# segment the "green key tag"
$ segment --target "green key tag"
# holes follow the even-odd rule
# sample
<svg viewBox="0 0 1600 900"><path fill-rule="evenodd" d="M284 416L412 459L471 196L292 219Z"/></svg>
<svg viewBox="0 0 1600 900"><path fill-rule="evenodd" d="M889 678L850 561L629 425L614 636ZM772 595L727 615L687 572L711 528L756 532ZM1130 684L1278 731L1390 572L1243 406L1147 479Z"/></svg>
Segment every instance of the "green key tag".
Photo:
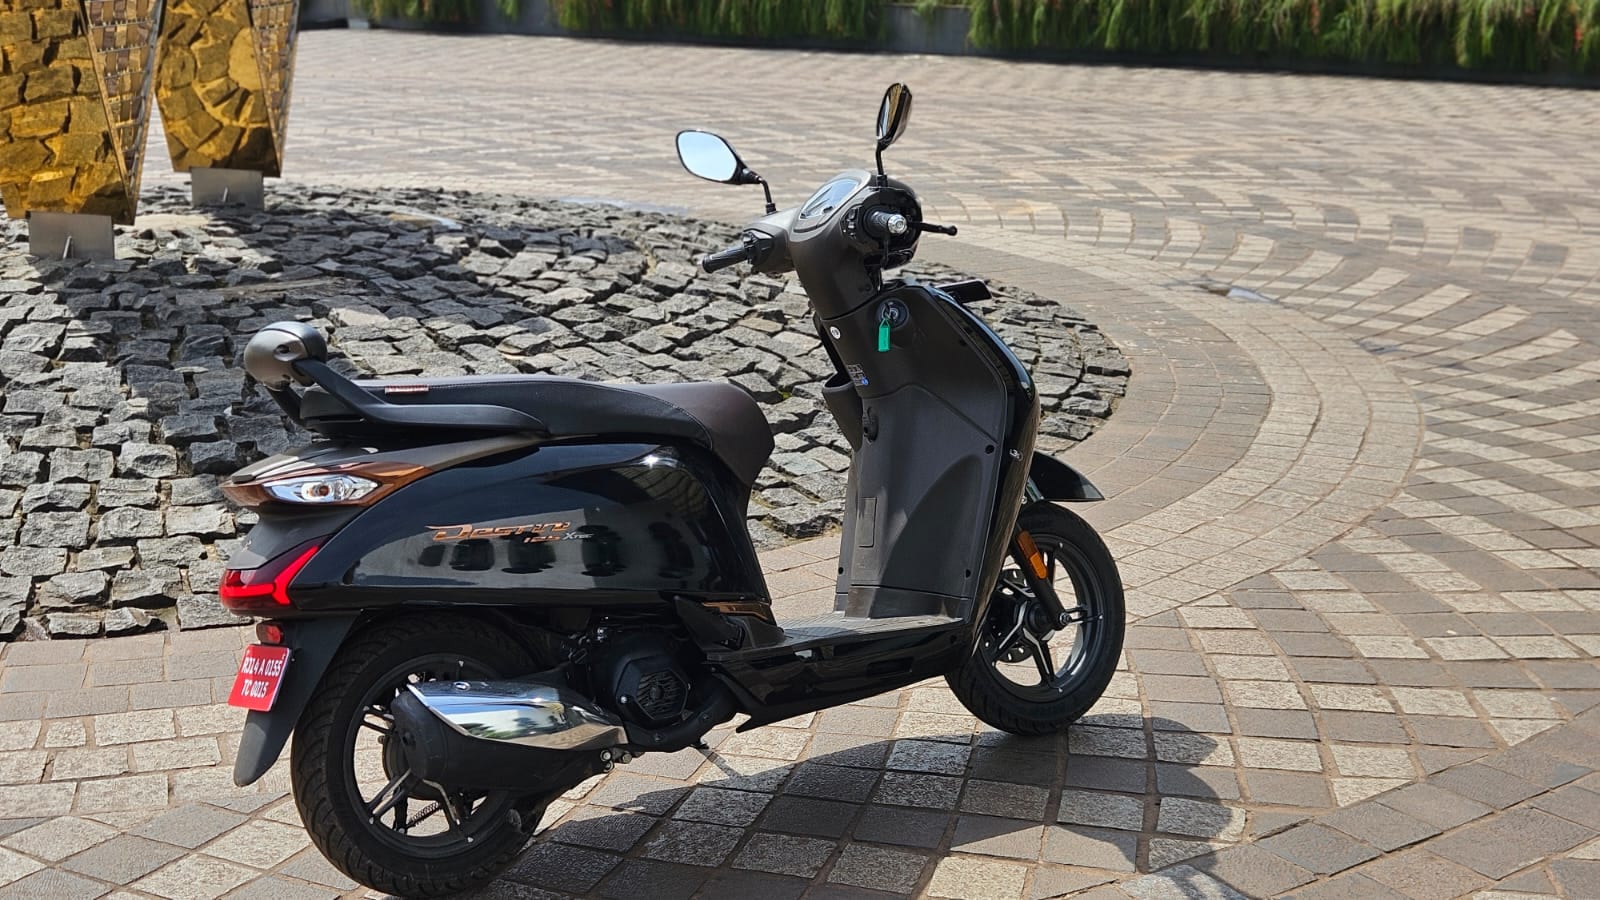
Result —
<svg viewBox="0 0 1600 900"><path fill-rule="evenodd" d="M886 312L880 320L878 332L878 345L877 350L881 353L888 352L890 348L891 315Z"/></svg>

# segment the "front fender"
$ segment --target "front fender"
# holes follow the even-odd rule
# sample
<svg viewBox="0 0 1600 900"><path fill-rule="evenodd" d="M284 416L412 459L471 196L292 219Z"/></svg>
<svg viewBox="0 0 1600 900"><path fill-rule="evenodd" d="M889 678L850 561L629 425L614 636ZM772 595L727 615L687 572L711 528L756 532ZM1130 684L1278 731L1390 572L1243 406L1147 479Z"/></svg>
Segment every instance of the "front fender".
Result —
<svg viewBox="0 0 1600 900"><path fill-rule="evenodd" d="M292 649L290 661L277 697L270 712L252 711L247 715L235 763L233 777L235 784L242 787L253 783L263 776L276 761L327 668L357 619L357 614L347 614L279 622L284 631L284 644Z"/></svg>
<svg viewBox="0 0 1600 900"><path fill-rule="evenodd" d="M1083 475L1068 464L1035 451L1031 459L1029 473L1030 481L1042 499L1072 502L1100 501L1106 497Z"/></svg>

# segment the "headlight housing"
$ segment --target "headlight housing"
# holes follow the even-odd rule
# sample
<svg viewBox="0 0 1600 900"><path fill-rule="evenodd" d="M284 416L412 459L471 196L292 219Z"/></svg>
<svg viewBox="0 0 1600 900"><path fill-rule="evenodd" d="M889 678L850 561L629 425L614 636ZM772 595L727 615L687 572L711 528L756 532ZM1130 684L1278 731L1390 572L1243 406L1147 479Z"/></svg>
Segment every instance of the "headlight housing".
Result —
<svg viewBox="0 0 1600 900"><path fill-rule="evenodd" d="M307 504L338 504L358 501L370 494L380 486L378 482L366 478L344 473L324 473L264 482L261 487L269 497L283 502Z"/></svg>
<svg viewBox="0 0 1600 900"><path fill-rule="evenodd" d="M431 470L423 466L392 461L364 461L326 466L302 465L279 467L246 480L224 482L220 488L228 498L245 508L254 509L270 504L333 506L368 506L397 489L430 474Z"/></svg>

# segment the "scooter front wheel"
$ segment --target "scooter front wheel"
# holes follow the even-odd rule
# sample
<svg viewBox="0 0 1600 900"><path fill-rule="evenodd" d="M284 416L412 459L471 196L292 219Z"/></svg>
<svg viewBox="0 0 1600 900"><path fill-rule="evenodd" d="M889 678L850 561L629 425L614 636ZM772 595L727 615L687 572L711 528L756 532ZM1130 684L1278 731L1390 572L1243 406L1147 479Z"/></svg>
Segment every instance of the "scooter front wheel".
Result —
<svg viewBox="0 0 1600 900"><path fill-rule="evenodd" d="M976 649L960 667L946 676L953 693L975 716L996 729L1019 735L1039 735L1060 731L1086 713L1100 698L1109 683L1120 656L1125 626L1123 586L1113 558L1098 534L1078 516L1051 503L1033 503L1019 514L1018 527L1029 533L1045 561L1049 579L1071 621L1063 629L1054 629L1019 569L1004 568L985 617L976 633Z"/></svg>
<svg viewBox="0 0 1600 900"><path fill-rule="evenodd" d="M290 765L295 799L312 841L337 868L363 885L403 897L439 897L481 886L513 862L528 841L544 805L536 800L507 792L467 793L415 780L394 733L390 704L407 683L437 680L489 680L520 675L537 667L529 655L501 631L474 620L440 615L421 615L387 621L356 635L340 649L296 727Z"/></svg>

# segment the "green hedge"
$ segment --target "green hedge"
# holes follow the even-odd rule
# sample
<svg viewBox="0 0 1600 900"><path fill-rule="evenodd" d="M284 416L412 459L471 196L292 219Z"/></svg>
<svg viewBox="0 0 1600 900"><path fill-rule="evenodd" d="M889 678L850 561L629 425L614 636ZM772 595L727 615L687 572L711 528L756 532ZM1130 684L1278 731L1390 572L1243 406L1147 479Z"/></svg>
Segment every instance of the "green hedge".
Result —
<svg viewBox="0 0 1600 900"><path fill-rule="evenodd" d="M856 41L867 40L876 35L884 0L554 0L559 24L567 30L605 33L640 32L663 32L688 36L751 39L771 39L809 37Z"/></svg>
<svg viewBox="0 0 1600 900"><path fill-rule="evenodd" d="M1250 64L1315 61L1534 74L1600 74L1600 0L911 0L921 14L930 14L942 5L966 5L972 10L970 41L978 47L1007 53L1117 54ZM570 31L606 34L644 34L760 41L801 38L869 44L879 33L887 0L553 0L560 26ZM355 0L375 15L445 23L471 23L477 19L478 0ZM496 0L503 13L515 15L519 0Z"/></svg>
<svg viewBox="0 0 1600 900"><path fill-rule="evenodd" d="M1517 73L1600 74L1600 0L971 0L973 15L971 38L978 46L1007 50L1097 51L1157 55L1205 56L1227 60L1311 60L1447 67Z"/></svg>
<svg viewBox="0 0 1600 900"><path fill-rule="evenodd" d="M476 0L352 0L352 9L374 19L403 19L436 24L465 24L476 23L478 16L478 5Z"/></svg>

